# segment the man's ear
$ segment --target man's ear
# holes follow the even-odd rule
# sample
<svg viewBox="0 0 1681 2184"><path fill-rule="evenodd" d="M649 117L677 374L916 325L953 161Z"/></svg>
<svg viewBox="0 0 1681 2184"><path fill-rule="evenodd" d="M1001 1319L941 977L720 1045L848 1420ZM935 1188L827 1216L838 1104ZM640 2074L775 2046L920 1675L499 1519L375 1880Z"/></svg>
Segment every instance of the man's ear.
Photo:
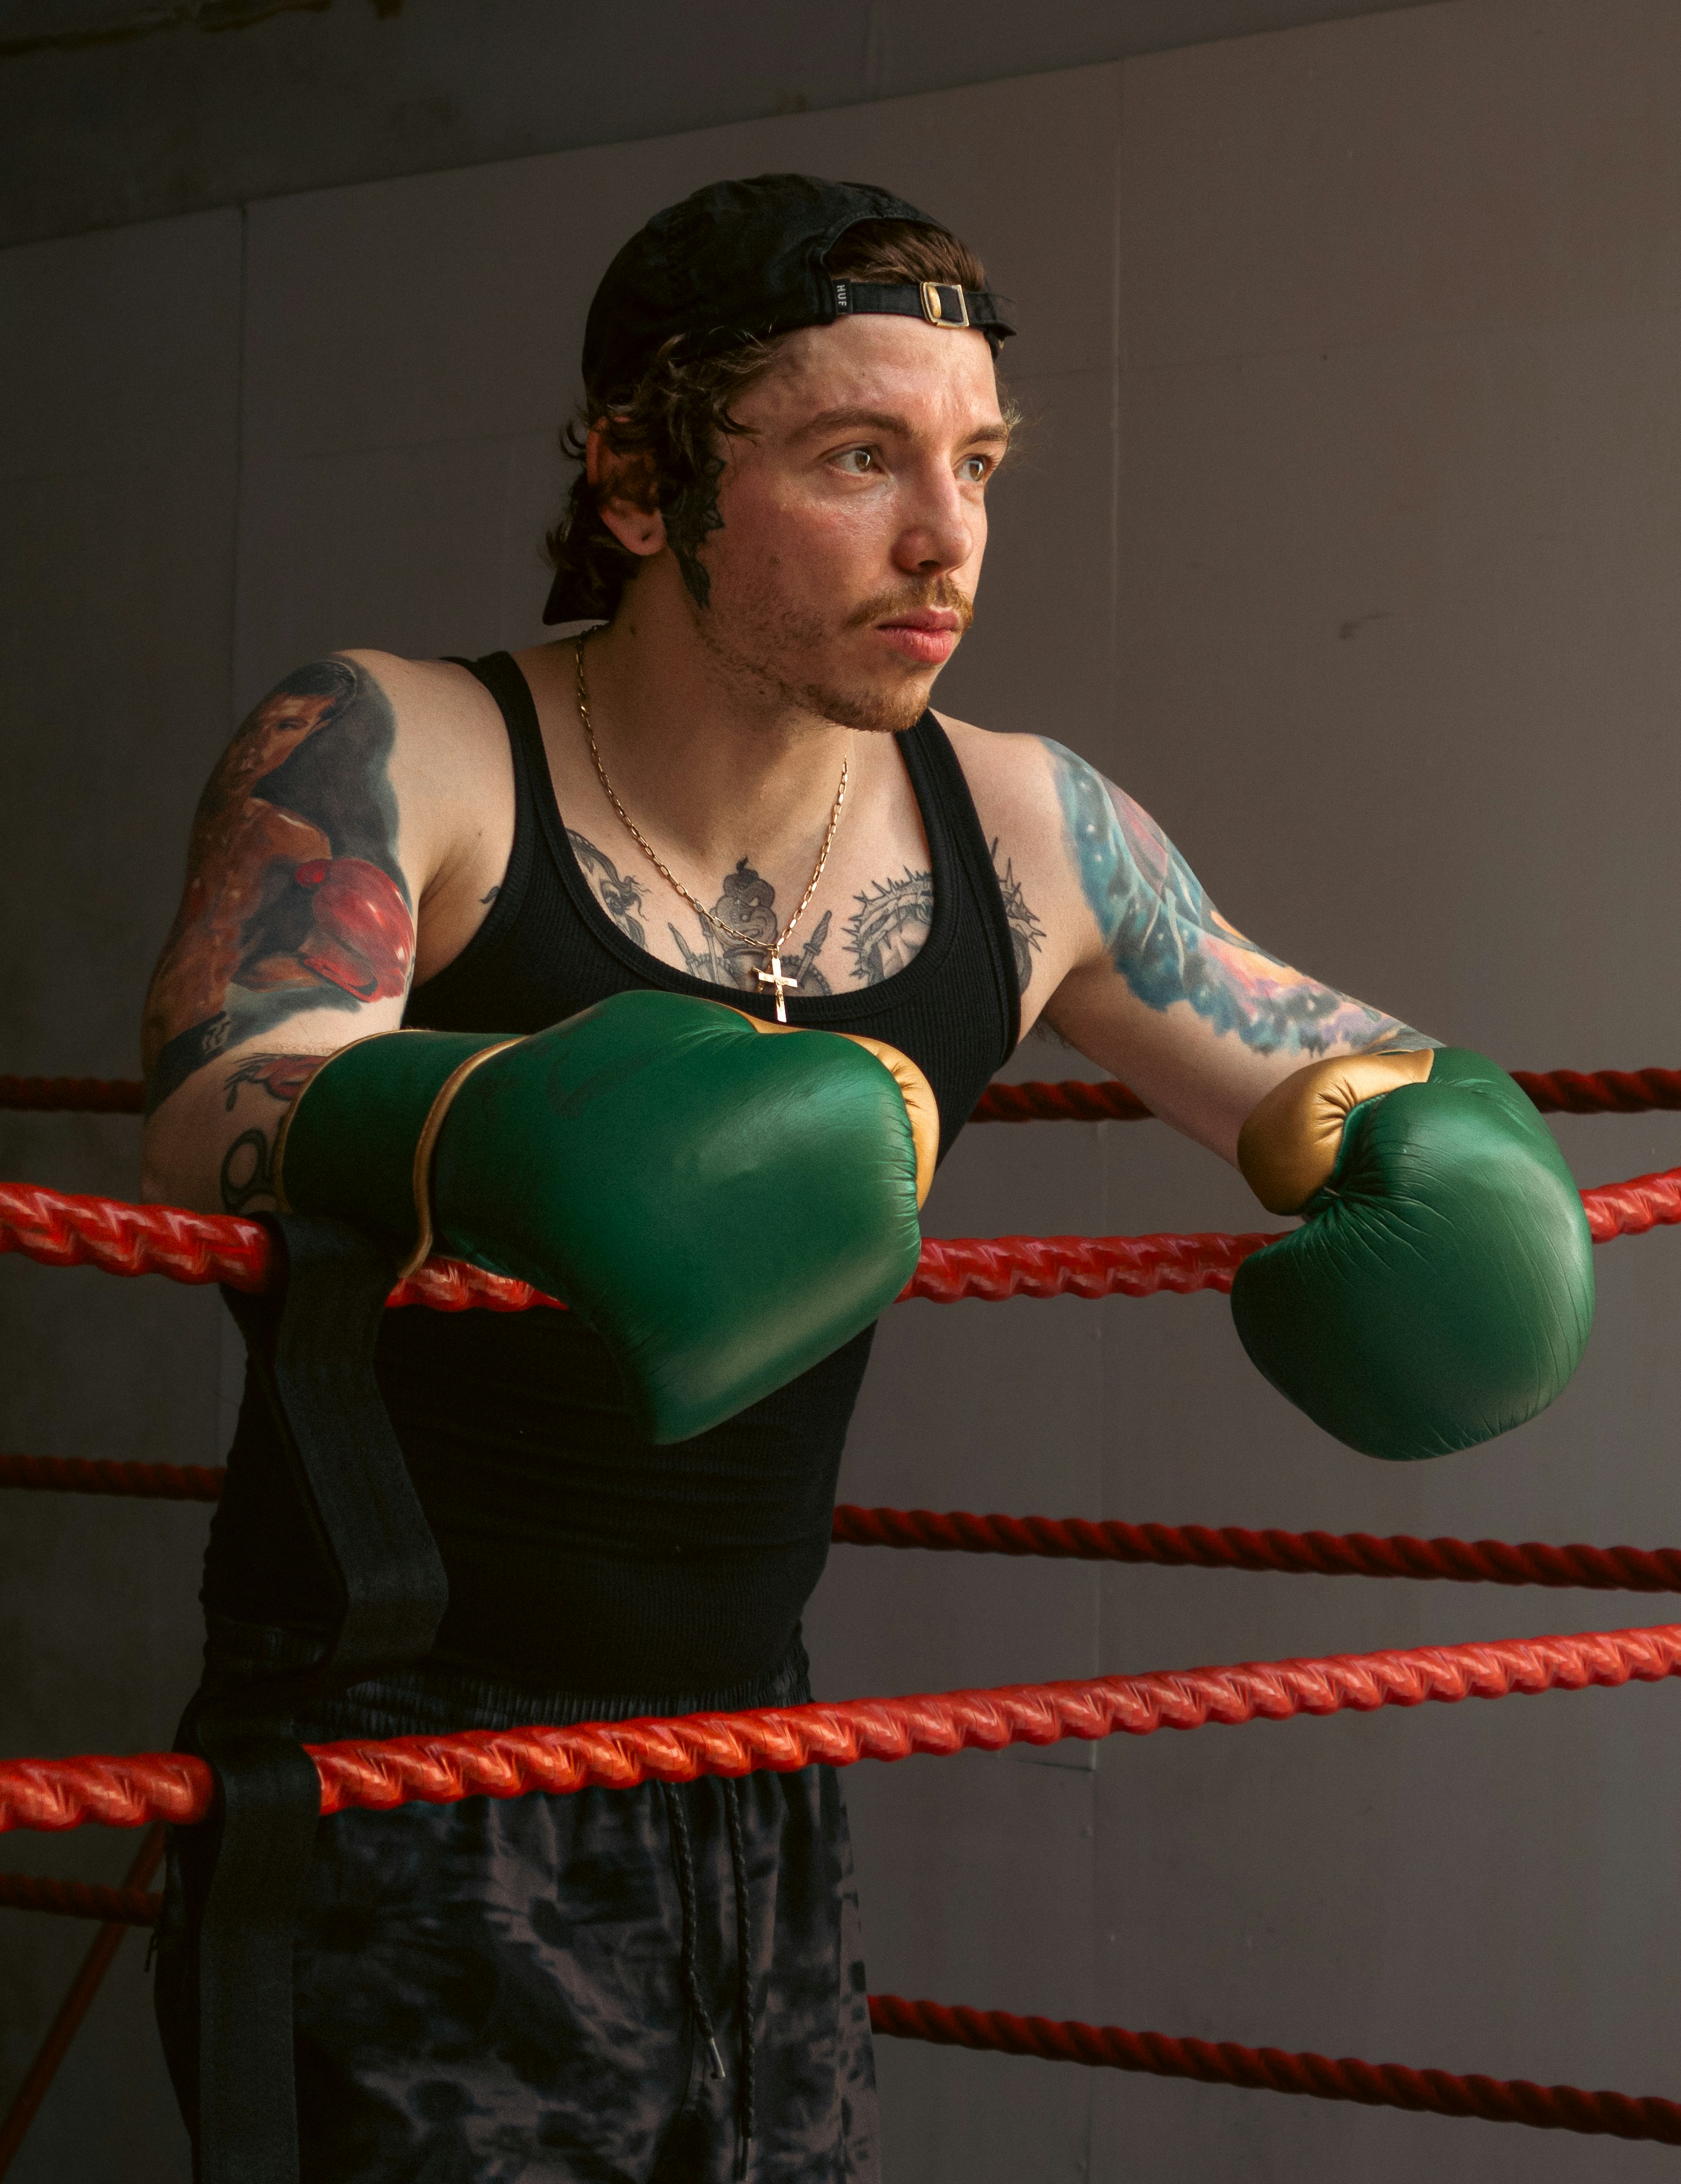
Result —
<svg viewBox="0 0 1681 2184"><path fill-rule="evenodd" d="M663 513L652 499L646 458L621 455L611 448L598 423L588 432L586 450L586 471L601 520L621 546L642 558L657 554L667 543Z"/></svg>

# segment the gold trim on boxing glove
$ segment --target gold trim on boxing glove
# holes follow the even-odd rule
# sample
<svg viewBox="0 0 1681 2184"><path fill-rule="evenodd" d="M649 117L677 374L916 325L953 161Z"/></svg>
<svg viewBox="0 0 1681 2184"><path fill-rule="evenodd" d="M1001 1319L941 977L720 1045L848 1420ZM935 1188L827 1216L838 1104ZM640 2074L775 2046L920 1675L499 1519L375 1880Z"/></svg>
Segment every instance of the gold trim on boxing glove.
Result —
<svg viewBox="0 0 1681 2184"><path fill-rule="evenodd" d="M840 1034L876 1056L894 1078L905 1103L912 1133L916 1160L916 1205L920 1212L932 1186L939 1148L940 1123L937 1099L925 1074L912 1060L892 1045L862 1034Z"/></svg>
<svg viewBox="0 0 1681 2184"><path fill-rule="evenodd" d="M1301 1068L1276 1084L1254 1108L1242 1126L1238 1142L1238 1164L1261 1205L1277 1214L1295 1213L1329 1178L1338 1160L1347 1117L1356 1104L1407 1085L1427 1082L1433 1062L1434 1049L1401 1052L1375 1052L1328 1059Z"/></svg>
<svg viewBox="0 0 1681 2184"><path fill-rule="evenodd" d="M398 1271L397 1280L403 1281L415 1273L431 1254L433 1230L431 1195L431 1167L437 1140L448 1112L461 1088L478 1067L494 1056L522 1042L519 1038L509 1038L487 1046L467 1056L447 1078L436 1095L416 1141L412 1169L414 1199L417 1219L416 1242Z"/></svg>
<svg viewBox="0 0 1681 2184"><path fill-rule="evenodd" d="M916 1169L916 1199L919 1212L931 1189L937 1164L940 1137L940 1118L936 1096L925 1074L911 1059L890 1044L861 1034L840 1033L829 1035L842 1037L871 1052L893 1075L904 1100L913 1137ZM758 1033L771 1034L810 1031L820 1028L775 1022L736 1010Z"/></svg>

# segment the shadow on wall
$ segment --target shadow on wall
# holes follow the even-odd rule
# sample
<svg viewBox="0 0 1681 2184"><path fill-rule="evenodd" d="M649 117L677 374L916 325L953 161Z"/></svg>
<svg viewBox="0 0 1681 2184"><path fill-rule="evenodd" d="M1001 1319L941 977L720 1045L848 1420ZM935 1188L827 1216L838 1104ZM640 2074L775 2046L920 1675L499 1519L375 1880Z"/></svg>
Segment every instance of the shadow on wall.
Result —
<svg viewBox="0 0 1681 2184"><path fill-rule="evenodd" d="M554 0L502 0L465 8L455 0L187 0L148 8L139 0L16 0L0 30L0 245L307 190L849 105L1412 5L1422 0L1055 0L1024 11L1011 0L638 0L610 9L556 6Z"/></svg>

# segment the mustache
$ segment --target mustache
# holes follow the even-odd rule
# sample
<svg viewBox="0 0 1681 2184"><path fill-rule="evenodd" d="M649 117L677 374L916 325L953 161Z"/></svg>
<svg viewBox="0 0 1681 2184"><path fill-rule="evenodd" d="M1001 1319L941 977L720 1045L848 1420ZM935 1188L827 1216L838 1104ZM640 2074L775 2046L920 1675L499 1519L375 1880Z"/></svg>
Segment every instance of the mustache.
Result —
<svg viewBox="0 0 1681 2184"><path fill-rule="evenodd" d="M948 578L940 578L932 584L915 585L878 594L861 605L848 618L847 627L862 627L893 616L924 610L953 611L959 615L959 634L967 631L973 621L973 602Z"/></svg>

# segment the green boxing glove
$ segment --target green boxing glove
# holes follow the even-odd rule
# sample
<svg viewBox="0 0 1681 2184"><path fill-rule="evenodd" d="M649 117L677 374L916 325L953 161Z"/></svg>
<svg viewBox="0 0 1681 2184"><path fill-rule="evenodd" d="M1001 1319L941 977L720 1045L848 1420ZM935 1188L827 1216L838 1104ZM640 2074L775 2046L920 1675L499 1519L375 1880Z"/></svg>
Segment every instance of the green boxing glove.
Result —
<svg viewBox="0 0 1681 2184"><path fill-rule="evenodd" d="M938 1145L938 1115L927 1081L907 1058L879 1041L769 1025L718 1003L650 991L631 991L525 1039L414 1030L372 1036L331 1056L297 1096L276 1152L276 1193L283 1210L335 1215L382 1234L407 1251L406 1273L434 1250L531 1283L578 1310L612 1351L643 1429L662 1444L697 1435L792 1379L861 1330L895 1297L917 1265L919 1217Z"/></svg>
<svg viewBox="0 0 1681 2184"><path fill-rule="evenodd" d="M1594 1291L1590 1240L1578 1192L1550 1132L1513 1079L1477 1053L1450 1048L1414 1053L1361 1056L1312 1065L1281 1083L1254 1109L1239 1137L1239 1166L1270 1211L1302 1213L1305 1225L1244 1262L1231 1293L1234 1323L1249 1356L1267 1379L1326 1430L1361 1452L1398 1461L1436 1456L1478 1444L1526 1422L1556 1398L1581 1359L1592 1324Z"/></svg>

